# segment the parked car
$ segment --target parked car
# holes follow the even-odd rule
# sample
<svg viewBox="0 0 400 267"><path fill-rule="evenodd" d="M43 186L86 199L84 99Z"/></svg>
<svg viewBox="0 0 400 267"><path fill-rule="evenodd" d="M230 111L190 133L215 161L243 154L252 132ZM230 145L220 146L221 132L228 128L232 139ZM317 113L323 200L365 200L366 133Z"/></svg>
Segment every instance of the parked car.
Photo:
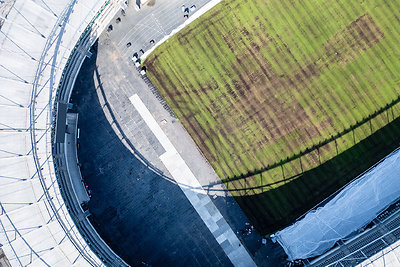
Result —
<svg viewBox="0 0 400 267"><path fill-rule="evenodd" d="M135 52L132 57L133 58L131 58L133 62L136 62L138 59L138 54Z"/></svg>

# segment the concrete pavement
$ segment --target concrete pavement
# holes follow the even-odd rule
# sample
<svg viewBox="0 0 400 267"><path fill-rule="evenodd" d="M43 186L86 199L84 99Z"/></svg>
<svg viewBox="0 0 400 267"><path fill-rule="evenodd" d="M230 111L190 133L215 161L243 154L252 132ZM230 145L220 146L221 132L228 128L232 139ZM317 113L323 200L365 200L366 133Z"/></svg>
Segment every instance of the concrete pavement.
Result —
<svg viewBox="0 0 400 267"><path fill-rule="evenodd" d="M142 79L130 58L133 51L145 46L147 38L153 38L150 29L146 38L138 34L138 38L128 48L124 41L133 39L134 35L132 31L149 29L150 25L139 22L148 20L154 26L163 21L154 19L157 10L155 5L130 15L133 10L127 10L120 23L115 24L112 31L103 35L91 59L85 62L78 77L73 95L74 110L80 112L81 144L79 159L83 165L82 172L85 180L92 192L92 199L89 206L92 215L91 219L99 233L114 250L130 264L161 266L227 266L231 265L224 241L213 233L193 206L181 189L183 183L176 180L160 158L167 150L152 132L141 115L132 105L129 99L132 95L138 95L154 119L180 155L201 186L200 190L218 210L233 233L239 232L248 220L180 123L164 108L160 98L148 82ZM259 266L280 265L284 254L281 248L268 241L266 245L261 245L261 236L254 231L250 236L236 236ZM186 0L173 0L168 8L165 1L155 1L160 4L160 9L169 8L176 13L176 21L166 16L172 26L180 24L181 6ZM155 31L161 36L167 34L168 30ZM162 15L171 14L159 11Z"/></svg>

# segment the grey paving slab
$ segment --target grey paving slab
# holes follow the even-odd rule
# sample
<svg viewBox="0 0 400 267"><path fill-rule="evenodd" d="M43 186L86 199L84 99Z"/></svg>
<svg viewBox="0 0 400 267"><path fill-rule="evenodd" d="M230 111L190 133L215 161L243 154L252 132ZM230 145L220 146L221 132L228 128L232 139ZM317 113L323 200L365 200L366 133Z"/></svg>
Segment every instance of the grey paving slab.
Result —
<svg viewBox="0 0 400 267"><path fill-rule="evenodd" d="M223 223L223 220L221 219L216 222L219 227L222 227Z"/></svg>
<svg viewBox="0 0 400 267"><path fill-rule="evenodd" d="M231 246L230 242L227 240L226 240L221 243L221 247L224 249L226 249L226 248Z"/></svg>

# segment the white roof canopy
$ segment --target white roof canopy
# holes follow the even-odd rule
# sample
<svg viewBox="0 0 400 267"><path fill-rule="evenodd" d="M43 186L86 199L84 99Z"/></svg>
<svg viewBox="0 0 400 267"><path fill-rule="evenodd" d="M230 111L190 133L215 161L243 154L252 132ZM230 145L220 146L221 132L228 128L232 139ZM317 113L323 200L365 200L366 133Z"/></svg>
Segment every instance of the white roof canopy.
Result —
<svg viewBox="0 0 400 267"><path fill-rule="evenodd" d="M104 5L106 1L90 0L81 1L71 0L15 0L0 4L11 8L3 19L0 37L0 245L12 266L86 266L90 264L99 266L103 263L90 249L82 237L71 218L61 195L55 175L51 145L51 119L49 115L63 70L72 50L82 34L94 17ZM117 7L107 14L113 16L119 7L118 0L111 0L109 5ZM34 101L35 105L31 105L33 88L37 83L37 94ZM45 67L38 75L37 71L41 63ZM36 141L32 144L32 132ZM53 89L52 98L49 91ZM5 8L2 14L8 12Z"/></svg>
<svg viewBox="0 0 400 267"><path fill-rule="evenodd" d="M288 255L290 260L299 259L304 259L320 255L329 249L340 239L344 239L354 232L360 229L370 222L382 211L400 198L400 148L388 156L376 166L348 185L337 195L325 205L309 212L305 217L294 224L276 233L275 235L278 241L283 247Z"/></svg>

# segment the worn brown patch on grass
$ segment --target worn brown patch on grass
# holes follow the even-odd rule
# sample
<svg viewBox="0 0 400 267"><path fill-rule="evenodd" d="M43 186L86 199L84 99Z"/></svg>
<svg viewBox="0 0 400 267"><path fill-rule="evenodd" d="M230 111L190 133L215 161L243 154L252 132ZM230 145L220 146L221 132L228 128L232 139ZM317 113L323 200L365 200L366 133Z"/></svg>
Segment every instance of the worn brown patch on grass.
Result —
<svg viewBox="0 0 400 267"><path fill-rule="evenodd" d="M341 62L345 64L350 62L356 58L361 53L371 48L378 43L385 37L384 34L370 15L367 13L358 18L344 29L336 34L330 39L327 42L325 46L326 54L329 62Z"/></svg>

